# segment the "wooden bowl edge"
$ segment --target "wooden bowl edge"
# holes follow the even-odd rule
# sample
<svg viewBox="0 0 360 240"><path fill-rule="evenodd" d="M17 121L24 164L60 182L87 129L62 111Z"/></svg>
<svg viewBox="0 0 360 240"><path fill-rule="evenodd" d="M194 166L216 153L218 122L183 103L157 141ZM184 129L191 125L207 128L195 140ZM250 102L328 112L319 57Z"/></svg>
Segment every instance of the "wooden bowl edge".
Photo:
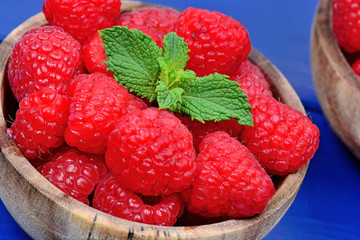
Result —
<svg viewBox="0 0 360 240"><path fill-rule="evenodd" d="M311 33L311 42L310 46L311 66L314 84L317 96L322 109L331 127L336 134L355 155L360 160L360 124L355 121L360 118L360 113L358 110L360 106L360 78L355 74L338 45L332 30L331 13L331 0L321 0L318 4L312 26Z"/></svg>

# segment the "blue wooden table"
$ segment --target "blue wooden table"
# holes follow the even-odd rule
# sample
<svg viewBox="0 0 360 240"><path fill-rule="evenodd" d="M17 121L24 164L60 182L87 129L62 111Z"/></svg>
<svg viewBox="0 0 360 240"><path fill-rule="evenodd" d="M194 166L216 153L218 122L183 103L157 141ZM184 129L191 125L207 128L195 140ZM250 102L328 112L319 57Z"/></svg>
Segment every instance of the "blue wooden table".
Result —
<svg viewBox="0 0 360 240"><path fill-rule="evenodd" d="M288 79L300 97L307 111L321 132L319 149L312 160L302 186L294 202L285 215L265 239L271 240L292 239L360 239L360 163L342 143L330 128L322 112L316 96L311 73L309 52L311 28L317 1L313 0L292 1L284 0L271 1L267 0L248 1L244 0L199 0L195 1L189 0L176 1L158 0L149 0L148 2L166 5L183 10L190 6L218 11L231 16L238 20L248 29L253 46L273 62ZM42 0L20 0L8 1L2 0L0 11L0 41L4 38L11 30L31 16L41 11ZM14 221L0 201L0 239L25 239L29 238Z"/></svg>

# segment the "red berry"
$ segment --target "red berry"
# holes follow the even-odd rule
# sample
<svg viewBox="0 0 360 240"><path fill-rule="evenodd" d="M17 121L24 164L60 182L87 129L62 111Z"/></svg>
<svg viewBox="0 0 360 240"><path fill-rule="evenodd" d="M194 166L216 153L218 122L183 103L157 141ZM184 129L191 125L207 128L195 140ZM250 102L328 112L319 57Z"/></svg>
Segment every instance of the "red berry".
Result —
<svg viewBox="0 0 360 240"><path fill-rule="evenodd" d="M232 138L225 132L218 131L207 135L200 144L200 152L198 156L200 174L194 180L190 189L185 194L188 201L188 211L194 213L207 217L212 217L227 216L235 218L246 217L261 213L264 209L267 203L275 193L275 188L271 179L257 161L252 153L236 139Z"/></svg>
<svg viewBox="0 0 360 240"><path fill-rule="evenodd" d="M125 26L125 25L132 26L136 29L136 26L146 27L150 29L156 30L157 32L163 36L170 32L174 32L175 26L180 14L176 11L171 9L149 8L142 8L134 11L121 14L119 18L115 22L116 25Z"/></svg>
<svg viewBox="0 0 360 240"><path fill-rule="evenodd" d="M104 44L101 37L97 31L96 33L89 37L84 43L82 47L82 55L85 65L86 69L91 73L100 72L105 73L111 76L113 76L113 72L107 71L107 67L104 62L107 61L107 57L103 46Z"/></svg>
<svg viewBox="0 0 360 240"><path fill-rule="evenodd" d="M194 146L197 152L198 152L200 144L200 143L205 136L210 133L218 131L222 131L226 132L231 136L235 138L237 138L243 128L243 125L238 124L236 120L234 119L216 122L212 121L205 121L205 123L203 123L197 120L192 120L185 116L182 116L178 114L175 115L181 120L181 121L189 130L192 133Z"/></svg>
<svg viewBox="0 0 360 240"><path fill-rule="evenodd" d="M92 193L99 181L107 174L108 170L104 162L103 156L86 154L74 148L62 148L51 158L50 162L48 162L39 167L39 172L48 180L58 188L70 196L89 205L88 196Z"/></svg>
<svg viewBox="0 0 360 240"><path fill-rule="evenodd" d="M168 226L174 225L182 213L184 208L182 199L180 198L178 194L173 194L162 197L158 200L158 203L152 204L148 204L144 203L143 199L123 186L117 177L109 173L104 179L102 179L96 188L93 200L93 207L99 210L124 219L149 224Z"/></svg>
<svg viewBox="0 0 360 240"><path fill-rule="evenodd" d="M115 130L110 133L108 140L108 148L105 154L106 163L114 174L118 174L121 182L135 192L145 195L168 195L175 192L179 192L189 187L196 173L196 158L192 140L192 136L188 129L170 112L151 107L141 111L137 111L126 115L117 123Z"/></svg>
<svg viewBox="0 0 360 240"><path fill-rule="evenodd" d="M350 52L355 52L360 50L360 2L357 0L334 0L332 3L332 21L333 25L332 25L335 36L339 45L344 48L345 51Z"/></svg>
<svg viewBox="0 0 360 240"><path fill-rule="evenodd" d="M248 60L246 60L246 61L239 65L236 72L232 75L231 74L230 79L235 81L239 83L240 84L240 88L243 89L244 93L248 95L249 98L254 97L258 95L263 94L270 96L272 96L272 93L269 88L269 85L260 69L255 65Z"/></svg>
<svg viewBox="0 0 360 240"><path fill-rule="evenodd" d="M149 107L148 106L146 102L142 99L132 94L130 94L130 99L127 103L127 107L126 112L129 113L135 111L144 109ZM126 88L121 85L120 86L124 88Z"/></svg>
<svg viewBox="0 0 360 240"><path fill-rule="evenodd" d="M136 29L151 37L152 39L157 45L158 46L162 48L163 46L163 42L162 42L164 35L160 32L157 31L157 30L143 26L132 25L128 25L128 28L134 30L132 29Z"/></svg>
<svg viewBox="0 0 360 240"><path fill-rule="evenodd" d="M254 120L254 127L245 126L241 134L240 139L244 145L248 147L252 153L256 156L261 165L266 169L269 174L284 175L294 172L309 161L312 157L317 149L319 144L319 130L316 125L312 123L308 117L287 105L282 103L271 97L265 95L261 95L250 99L249 103L252 107L251 113Z"/></svg>
<svg viewBox="0 0 360 240"><path fill-rule="evenodd" d="M34 159L44 154L46 154L54 148L61 146L64 142L64 137L63 137L67 122L69 111L70 98L68 96L59 94L54 90L50 88L43 88L39 91L31 94L20 102L19 107L16 113L16 118L8 132L15 141L20 150L27 159Z"/></svg>
<svg viewBox="0 0 360 240"><path fill-rule="evenodd" d="M36 91L44 87L50 87L57 90L60 93L66 93L66 85L69 80L82 69L83 65L81 57L81 48L80 44L60 28L52 26L46 26L33 29L25 33L19 41L15 44L9 61L8 72L8 78L13 93L16 99L20 102L23 98Z"/></svg>
<svg viewBox="0 0 360 240"><path fill-rule="evenodd" d="M67 32L81 43L83 43L86 39L92 35L98 30L114 26L115 19L120 15L121 0L69 0L65 1L61 0L44 0L43 7L43 12L48 22L53 25L61 27Z"/></svg>
<svg viewBox="0 0 360 240"><path fill-rule="evenodd" d="M131 103L131 111L143 109L146 105L135 104L129 101L134 101L134 97L129 94L126 88L119 85L114 78L102 73L98 73L78 75L69 85L69 92L72 96L70 107L68 124L65 133L65 140L68 145L76 147L82 151L90 153L103 154L106 149L108 136L115 127L116 122L127 113L129 113L128 104Z"/></svg>
<svg viewBox="0 0 360 240"><path fill-rule="evenodd" d="M352 68L356 75L357 74L359 77L360 75L360 59L358 59L352 64Z"/></svg>
<svg viewBox="0 0 360 240"><path fill-rule="evenodd" d="M187 42L190 50L189 55L190 59L187 64L187 68L193 70L200 76L211 74L215 72L228 75L232 73L236 70L237 66L246 60L251 50L251 45L248 33L241 23L216 11L212 12L203 9L187 8L180 16L176 25L175 32Z"/></svg>

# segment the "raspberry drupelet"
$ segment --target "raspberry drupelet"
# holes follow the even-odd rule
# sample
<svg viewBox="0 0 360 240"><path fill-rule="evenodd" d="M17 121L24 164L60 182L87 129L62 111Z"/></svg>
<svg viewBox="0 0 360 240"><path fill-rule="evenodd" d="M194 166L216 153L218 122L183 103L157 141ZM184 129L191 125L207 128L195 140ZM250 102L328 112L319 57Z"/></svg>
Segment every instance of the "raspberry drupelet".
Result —
<svg viewBox="0 0 360 240"><path fill-rule="evenodd" d="M197 163L191 134L189 131L174 114L165 110L161 110L151 107L144 110L131 113L120 119L115 128L110 134L108 140L108 148L105 154L106 163L112 172L117 175L122 183L134 192L152 196L161 195L168 195L175 192L179 192L189 187L196 174Z"/></svg>
<svg viewBox="0 0 360 240"><path fill-rule="evenodd" d="M179 194L175 193L170 195L159 197L155 203L147 203L139 196L122 185L118 178L110 173L103 179L102 179L96 188L93 200L93 207L111 215L132 221L150 224L166 226L171 226L175 224L177 220L177 218L181 216L184 208L184 204L182 199Z"/></svg>
<svg viewBox="0 0 360 240"><path fill-rule="evenodd" d="M270 177L260 165L251 152L237 140L231 137L225 132L219 131L208 134L202 141L200 145L200 153L198 154L199 168L199 174L194 180L189 190L185 190L184 196L187 203L189 212L195 213L205 217L215 217L228 216L234 218L248 217L256 214L260 214L264 209L267 203L275 193L275 189L272 181Z"/></svg>
<svg viewBox="0 0 360 240"><path fill-rule="evenodd" d="M84 64L81 57L81 45L61 28L52 26L44 26L32 29L25 33L15 45L12 51L9 62L8 71L8 77L11 88L15 97L19 102L25 97L34 92L39 90L44 87L50 87L62 94L66 93L67 84L70 79L83 70Z"/></svg>

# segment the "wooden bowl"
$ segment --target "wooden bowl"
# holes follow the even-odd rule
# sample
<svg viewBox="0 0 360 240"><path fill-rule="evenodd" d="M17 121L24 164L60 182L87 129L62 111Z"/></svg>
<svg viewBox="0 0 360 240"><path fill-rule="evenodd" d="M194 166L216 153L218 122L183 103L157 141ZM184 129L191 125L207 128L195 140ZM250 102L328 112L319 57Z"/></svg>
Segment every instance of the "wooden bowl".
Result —
<svg viewBox="0 0 360 240"><path fill-rule="evenodd" d="M311 64L314 82L318 99L323 111L333 130L358 159L360 159L360 79L353 71L351 67L337 43L332 30L332 0L320 0L318 5L313 24L311 38Z"/></svg>
<svg viewBox="0 0 360 240"><path fill-rule="evenodd" d="M231 220L199 226L184 226L164 227L137 223L115 217L99 211L80 202L68 196L45 179L22 155L14 142L6 133L7 123L14 114L17 108L17 104L12 95L7 78L7 62L15 42L29 29L46 24L43 13L39 13L28 20L12 31L2 44L0 48L1 109L0 120L1 127L0 136L1 141L0 168L0 197L10 213L21 227L34 239L262 239L276 225L292 203L301 185L309 164L304 166L296 172L285 177L279 177L274 179L277 191L262 214L250 218L235 220ZM305 114L304 109L296 93L282 74L263 56L257 51L253 49L250 56L250 60L262 69L272 88L274 96ZM122 12L146 6L155 6L138 2L132 2L122 1Z"/></svg>

